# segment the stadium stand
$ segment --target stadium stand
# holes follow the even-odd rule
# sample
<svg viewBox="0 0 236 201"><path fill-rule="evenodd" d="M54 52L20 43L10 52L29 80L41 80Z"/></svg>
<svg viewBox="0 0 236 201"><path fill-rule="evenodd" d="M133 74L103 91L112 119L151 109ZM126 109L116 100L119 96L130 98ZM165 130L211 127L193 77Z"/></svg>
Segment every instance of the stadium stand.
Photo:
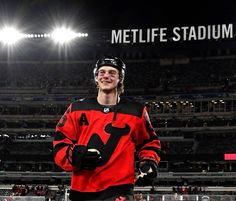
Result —
<svg viewBox="0 0 236 201"><path fill-rule="evenodd" d="M215 54L209 50L205 51L201 49L198 54L192 55L185 53L178 57L164 54L157 48L147 49L145 53L139 51L139 48L130 47L122 51L118 48L112 48L113 53L123 57L127 64L127 70L125 82L125 96L130 99L134 99L147 105L152 123L162 142L162 159L159 169L158 177L153 186L149 187L135 187L135 200L202 200L206 195L212 200L222 201L235 200L236 170L236 161L224 160L224 153L235 153L236 105L235 87L236 83L236 57L228 51L223 55ZM14 195L43 197L49 200L63 200L67 199L70 181L70 173L64 172L54 164L52 154L52 143L55 125L71 101L95 95L94 83L92 75L94 60L106 47L98 47L91 56L85 56L73 61L60 61L50 60L42 62L37 60L16 62L1 62L0 69L0 195L9 197ZM112 51L110 47L105 51Z"/></svg>

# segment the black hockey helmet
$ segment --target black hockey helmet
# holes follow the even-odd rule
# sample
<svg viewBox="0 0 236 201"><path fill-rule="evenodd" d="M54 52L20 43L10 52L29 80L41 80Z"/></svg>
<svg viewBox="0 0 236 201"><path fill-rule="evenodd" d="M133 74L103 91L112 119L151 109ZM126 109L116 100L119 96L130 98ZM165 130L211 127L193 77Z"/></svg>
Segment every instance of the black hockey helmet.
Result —
<svg viewBox="0 0 236 201"><path fill-rule="evenodd" d="M97 60L97 61L95 65L94 72L94 77L96 77L98 72L99 68L103 66L110 66L115 68L119 71L121 83L122 82L124 81L126 66L124 62L118 57L112 56L104 56Z"/></svg>

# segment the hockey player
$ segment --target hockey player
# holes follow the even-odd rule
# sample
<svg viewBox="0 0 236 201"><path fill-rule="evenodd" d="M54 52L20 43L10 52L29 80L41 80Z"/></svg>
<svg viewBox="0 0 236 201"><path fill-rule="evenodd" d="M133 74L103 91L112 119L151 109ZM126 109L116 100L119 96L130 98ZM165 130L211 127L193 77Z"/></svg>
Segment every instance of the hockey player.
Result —
<svg viewBox="0 0 236 201"><path fill-rule="evenodd" d="M67 110L61 118L56 127L56 134L53 142L55 163L66 171L72 171L72 177L70 194L69 198L73 201L107 200L108 201L133 200L133 189L135 182L135 161L134 152L138 153L140 176L144 178L154 179L157 175L157 167L160 160L160 142L151 124L145 107L143 104L125 99L120 96L124 89L124 81L126 66L120 58L111 56L99 58L94 69L94 78L98 89L98 93L97 97L79 100L71 103Z"/></svg>

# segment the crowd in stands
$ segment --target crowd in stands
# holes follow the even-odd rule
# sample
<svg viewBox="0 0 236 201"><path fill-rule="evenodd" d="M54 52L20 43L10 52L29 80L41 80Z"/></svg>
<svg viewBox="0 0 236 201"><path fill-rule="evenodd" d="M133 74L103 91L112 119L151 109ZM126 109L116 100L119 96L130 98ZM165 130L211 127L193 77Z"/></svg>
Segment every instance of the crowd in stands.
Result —
<svg viewBox="0 0 236 201"><path fill-rule="evenodd" d="M218 192L218 195L214 195L214 192L206 191L205 187L191 186L185 183L184 185L174 186L172 187L172 191L168 191L164 193L164 197L153 189L145 192L140 190L135 190L134 195L134 200L137 201L161 201L159 200L165 201L172 200L170 201L186 200L190 200L195 201L200 200L205 201L233 201L235 197L235 192L231 191L227 192L227 196L222 192ZM67 188L69 191L69 187L64 185L58 185L56 189L56 187L50 188L52 187L43 184L35 185L15 184L10 188L0 190L0 195L4 195L6 200L11 199L9 200L14 200L12 196L16 196L17 197L21 196L23 199L29 197L29 198L36 197L40 197L40 196L44 197L46 201L59 201L64 200L69 195L65 192ZM209 199L203 200L204 197Z"/></svg>
<svg viewBox="0 0 236 201"><path fill-rule="evenodd" d="M148 61L138 60L135 62L127 60L127 70L125 84L127 90L127 94L134 94L138 93L143 94L150 94L154 92L160 94L206 92L220 92L225 91L227 92L235 90L235 78L236 72L234 67L236 62L236 59L190 59L189 62L181 64L168 62L163 64L162 60ZM95 87L93 77L93 65L96 61L82 61L77 63L65 64L51 63L47 64L39 63L21 65L23 64L1 64L0 73L0 88L37 88L46 89L46 93L54 93L53 90L57 88L66 89L80 89L82 93L95 92L94 87Z"/></svg>
<svg viewBox="0 0 236 201"><path fill-rule="evenodd" d="M44 197L47 201L54 200L63 200L61 199L65 197L65 187L62 185L58 185L58 188L56 189L50 189L48 185L43 184L33 185L17 184L13 184L11 188L1 189L0 196L9 196L10 199L12 195L13 196L17 196L30 197L40 196Z"/></svg>
<svg viewBox="0 0 236 201"><path fill-rule="evenodd" d="M152 61L127 61L127 70L125 83L126 95L140 97L141 102L145 102L153 125L161 140L162 146L162 161L166 166L160 164L160 172L236 172L236 165L233 161L224 161L223 157L224 153L236 152L235 145L236 141L234 133L229 131L236 126L236 119L234 115L236 111L236 101L234 96L229 97L229 93L233 93L235 89L236 68L235 70L236 59L190 59L187 63L181 64L164 62L160 60ZM77 98L96 93L93 77L93 61L88 62L84 61L73 64L12 64L8 65L0 64L0 90L5 91L0 96L0 171L61 172L63 171L53 163L52 150L52 140L56 123L67 108L69 102L75 99L76 94ZM31 188L25 185L14 185L12 189L12 195L41 195L54 200L57 195L65 196L64 187L60 187L56 193L51 191L44 185L37 185ZM198 186L179 186L173 188L173 192L179 195L205 192ZM19 90L40 89L40 94L28 93L27 99L22 95L16 96L12 99L11 89ZM191 99L182 97L178 98L178 94L195 94L213 93L216 97L204 98L199 95ZM143 201L148 198L142 192L135 195L136 200ZM53 100L58 93L63 95L57 101ZM34 94L39 95L39 102L33 100ZM146 100L146 95L154 95L151 99ZM219 93L223 93L225 97L217 97ZM221 126L225 130L216 130ZM211 133L208 128L215 128ZM170 98L173 94L177 96Z"/></svg>
<svg viewBox="0 0 236 201"><path fill-rule="evenodd" d="M231 162L224 161L224 153L230 153L235 151L234 143L236 143L234 133L200 133L196 134L188 133L176 132L175 131L171 134L165 135L163 133L159 136L162 142L162 160L168 162L168 167L162 168L162 171L173 171L200 172L204 171L209 172L231 172L236 170L236 166ZM43 136L42 138L38 135L27 135L23 138L19 139L17 134L8 136L9 135L1 135L0 139L1 141L0 149L1 157L0 170L9 171L29 171L34 172L49 171L56 172L62 170L53 163L52 150L52 140L53 132L47 137ZM216 162L216 161L218 161L218 166Z"/></svg>

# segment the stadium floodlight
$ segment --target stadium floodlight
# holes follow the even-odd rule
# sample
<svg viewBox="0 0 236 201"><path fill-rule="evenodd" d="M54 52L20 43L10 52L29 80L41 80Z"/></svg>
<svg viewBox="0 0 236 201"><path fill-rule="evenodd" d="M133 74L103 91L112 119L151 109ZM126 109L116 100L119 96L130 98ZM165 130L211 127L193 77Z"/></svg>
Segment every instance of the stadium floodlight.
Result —
<svg viewBox="0 0 236 201"><path fill-rule="evenodd" d="M24 34L21 33L14 28L12 27L6 27L0 30L0 42L4 43L5 44L11 45L17 42L21 39L24 38Z"/></svg>
<svg viewBox="0 0 236 201"><path fill-rule="evenodd" d="M58 28L54 30L51 34L51 38L56 42L62 44L67 43L76 38L77 36L76 32L72 31L71 29L65 28Z"/></svg>
<svg viewBox="0 0 236 201"><path fill-rule="evenodd" d="M56 43L63 44L68 43L74 39L76 38L87 37L88 37L88 34L86 33L77 33L72 30L68 28L60 27L62 28L56 28L52 33L47 35L47 37L49 37L53 39Z"/></svg>

